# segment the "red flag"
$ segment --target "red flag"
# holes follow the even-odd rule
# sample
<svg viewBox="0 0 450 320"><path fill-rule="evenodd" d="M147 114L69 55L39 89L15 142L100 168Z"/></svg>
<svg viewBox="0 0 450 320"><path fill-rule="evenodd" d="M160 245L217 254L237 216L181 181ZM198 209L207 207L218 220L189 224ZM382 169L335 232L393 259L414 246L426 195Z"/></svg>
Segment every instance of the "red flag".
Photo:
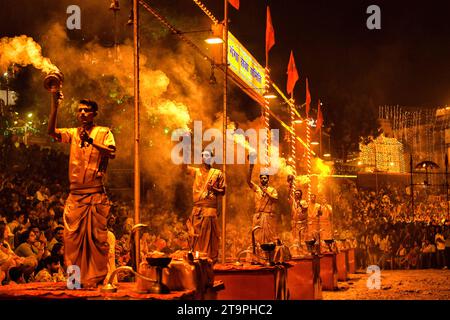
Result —
<svg viewBox="0 0 450 320"><path fill-rule="evenodd" d="M239 10L240 0L228 0L229 3L237 10Z"/></svg>
<svg viewBox="0 0 450 320"><path fill-rule="evenodd" d="M310 107L311 100L311 96L309 90L308 78L306 78L306 102L305 100L306 108L306 117L308 120Z"/></svg>
<svg viewBox="0 0 450 320"><path fill-rule="evenodd" d="M321 109L321 103L319 99L318 104L318 108L316 124L316 132L320 130L322 126L323 122L323 117Z"/></svg>
<svg viewBox="0 0 450 320"><path fill-rule="evenodd" d="M275 42L275 35L272 23L272 21L269 6L267 6L267 12L266 31L266 64L268 60L268 54L270 49L274 46Z"/></svg>
<svg viewBox="0 0 450 320"><path fill-rule="evenodd" d="M288 77L287 82L287 92L288 94L292 94L296 83L298 81L299 77L295 63L294 58L293 51L291 50L290 60L289 61L287 73Z"/></svg>

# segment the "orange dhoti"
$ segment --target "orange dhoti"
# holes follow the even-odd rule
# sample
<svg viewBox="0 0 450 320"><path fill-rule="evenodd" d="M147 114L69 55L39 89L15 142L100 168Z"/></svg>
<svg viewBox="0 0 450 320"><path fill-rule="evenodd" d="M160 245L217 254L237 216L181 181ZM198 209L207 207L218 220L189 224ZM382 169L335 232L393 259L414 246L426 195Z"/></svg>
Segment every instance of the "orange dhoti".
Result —
<svg viewBox="0 0 450 320"><path fill-rule="evenodd" d="M196 206L194 206L192 213L187 222L188 229L190 230L190 241L193 251L198 251L204 253L215 262L218 259L219 251L220 233L217 218L217 212L216 208L211 208Z"/></svg>
<svg viewBox="0 0 450 320"><path fill-rule="evenodd" d="M103 281L107 274L108 252L109 246L107 240L107 218L109 213L110 207L109 201L105 193L74 194L72 192L67 199L64 214L64 222L65 228L64 232L65 260L67 266L74 265L78 266L80 269L81 284L85 287L95 286Z"/></svg>
<svg viewBox="0 0 450 320"><path fill-rule="evenodd" d="M197 168L187 166L189 172L194 175L193 194L193 198L194 206L190 217L187 222L187 226L189 234L189 239L191 250L206 253L209 258L216 262L218 259L219 251L220 233L217 218L218 197L216 193L211 191L208 186L214 186L219 189L225 188L223 175L220 170L211 168L207 169L205 167Z"/></svg>

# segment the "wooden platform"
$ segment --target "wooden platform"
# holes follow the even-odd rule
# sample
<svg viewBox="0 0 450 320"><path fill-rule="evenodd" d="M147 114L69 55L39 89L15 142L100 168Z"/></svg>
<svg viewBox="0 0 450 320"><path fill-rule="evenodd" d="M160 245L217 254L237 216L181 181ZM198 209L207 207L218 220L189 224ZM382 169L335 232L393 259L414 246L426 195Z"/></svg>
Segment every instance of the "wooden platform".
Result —
<svg viewBox="0 0 450 320"><path fill-rule="evenodd" d="M231 264L218 264L214 266L215 279L223 282L225 288L217 293L217 300L283 300L287 299L287 284L286 280L287 270L287 266L261 266L246 264L240 266Z"/></svg>
<svg viewBox="0 0 450 320"><path fill-rule="evenodd" d="M348 280L347 261L348 263L347 254L348 249L342 249L336 256L337 268L338 280L340 281L344 281Z"/></svg>
<svg viewBox="0 0 450 320"><path fill-rule="evenodd" d="M302 258L293 259L289 261L293 266L289 270L289 275L287 280L287 284L289 292L289 300L318 300L322 299L322 285L320 275L320 257L316 255Z"/></svg>
<svg viewBox="0 0 450 320"><path fill-rule="evenodd" d="M0 300L37 300L60 299L85 300L192 300L195 295L195 290L175 291L168 294L143 294L135 292L135 283L119 283L117 293L104 293L97 289L91 289L69 290L64 282L58 282L56 283L32 283L13 285L0 286Z"/></svg>
<svg viewBox="0 0 450 320"><path fill-rule="evenodd" d="M356 273L356 264L355 249L353 248L347 250L347 256L346 254L347 261L347 265L348 273Z"/></svg>
<svg viewBox="0 0 450 320"><path fill-rule="evenodd" d="M320 275L322 283L322 290L330 290L332 291L337 289L338 285L337 283L338 279L336 255L335 253L325 253L320 256Z"/></svg>

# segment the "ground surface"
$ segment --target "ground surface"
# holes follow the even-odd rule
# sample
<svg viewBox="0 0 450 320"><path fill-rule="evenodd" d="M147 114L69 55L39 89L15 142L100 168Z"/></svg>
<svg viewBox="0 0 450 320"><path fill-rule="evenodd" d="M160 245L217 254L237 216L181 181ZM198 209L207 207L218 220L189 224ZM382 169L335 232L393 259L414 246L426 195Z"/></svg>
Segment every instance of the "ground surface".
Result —
<svg viewBox="0 0 450 320"><path fill-rule="evenodd" d="M450 270L424 269L426 270L381 270L381 284L380 289L368 289L367 282L369 275L364 273L350 274L347 282L339 282L339 290L333 292L329 291L323 291L323 300L450 300Z"/></svg>

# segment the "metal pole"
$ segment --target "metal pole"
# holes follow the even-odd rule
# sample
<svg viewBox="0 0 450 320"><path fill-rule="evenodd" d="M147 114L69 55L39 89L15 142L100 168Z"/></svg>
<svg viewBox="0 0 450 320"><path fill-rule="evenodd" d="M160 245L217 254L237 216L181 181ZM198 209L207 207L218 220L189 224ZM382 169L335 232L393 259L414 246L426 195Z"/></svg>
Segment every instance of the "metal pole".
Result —
<svg viewBox="0 0 450 320"><path fill-rule="evenodd" d="M139 153L140 127L139 114L140 116L139 107L139 19L139 11L138 0L133 0L133 21L134 43L134 214L135 212L134 223L136 224L140 223L140 172ZM140 232L138 229L135 235L135 258L136 268L138 268L140 261Z"/></svg>
<svg viewBox="0 0 450 320"><path fill-rule="evenodd" d="M319 131L319 157L322 158L323 158L323 154L322 151L323 153L322 144L322 128L320 128Z"/></svg>
<svg viewBox="0 0 450 320"><path fill-rule="evenodd" d="M308 184L307 189L308 197L308 201L309 201L311 194L311 171L312 167L311 158L311 130L308 117L307 119L306 117L306 137L307 143L307 170Z"/></svg>
<svg viewBox="0 0 450 320"><path fill-rule="evenodd" d="M222 159L223 163L223 167L224 183L226 183L226 143L227 137L226 133L227 125L227 95L228 73L228 57L227 59L228 51L228 0L224 0L224 27L223 29L224 35L223 56L224 70L223 99L223 157ZM222 242L221 259L222 263L226 263L225 256L226 234L226 192L222 198Z"/></svg>
<svg viewBox="0 0 450 320"><path fill-rule="evenodd" d="M113 11L114 13L114 40L115 62L119 61L118 60L118 27L117 11L119 10L118 8Z"/></svg>
<svg viewBox="0 0 450 320"><path fill-rule="evenodd" d="M377 173L378 175L377 162L377 145L375 141L375 172L376 188L376 192L378 195L378 177Z"/></svg>
<svg viewBox="0 0 450 320"><path fill-rule="evenodd" d="M413 218L414 216L414 200L413 179L413 161L412 154L410 154L410 179L411 195L411 199L412 213Z"/></svg>
<svg viewBox="0 0 450 320"><path fill-rule="evenodd" d="M291 159L290 164L292 165L294 178L289 196L291 200L291 204L290 208L291 210L291 219L293 219L292 213L293 213L295 198L296 183L295 180L297 176L297 169L296 151L295 128L295 110L294 112L295 107L294 103L295 103L292 89L290 100L292 103L289 105L291 121L291 128L292 132L290 137L291 151ZM296 229L294 226L292 229L292 233L293 237ZM297 235L299 243L301 241L299 235Z"/></svg>
<svg viewBox="0 0 450 320"><path fill-rule="evenodd" d="M448 179L448 156L446 152L445 157L445 172L446 190L447 208L447 219L450 219L450 206L449 199L448 186L449 188Z"/></svg>
<svg viewBox="0 0 450 320"><path fill-rule="evenodd" d="M9 110L9 84L7 79L6 92L6 104L5 109L6 107L5 115Z"/></svg>

